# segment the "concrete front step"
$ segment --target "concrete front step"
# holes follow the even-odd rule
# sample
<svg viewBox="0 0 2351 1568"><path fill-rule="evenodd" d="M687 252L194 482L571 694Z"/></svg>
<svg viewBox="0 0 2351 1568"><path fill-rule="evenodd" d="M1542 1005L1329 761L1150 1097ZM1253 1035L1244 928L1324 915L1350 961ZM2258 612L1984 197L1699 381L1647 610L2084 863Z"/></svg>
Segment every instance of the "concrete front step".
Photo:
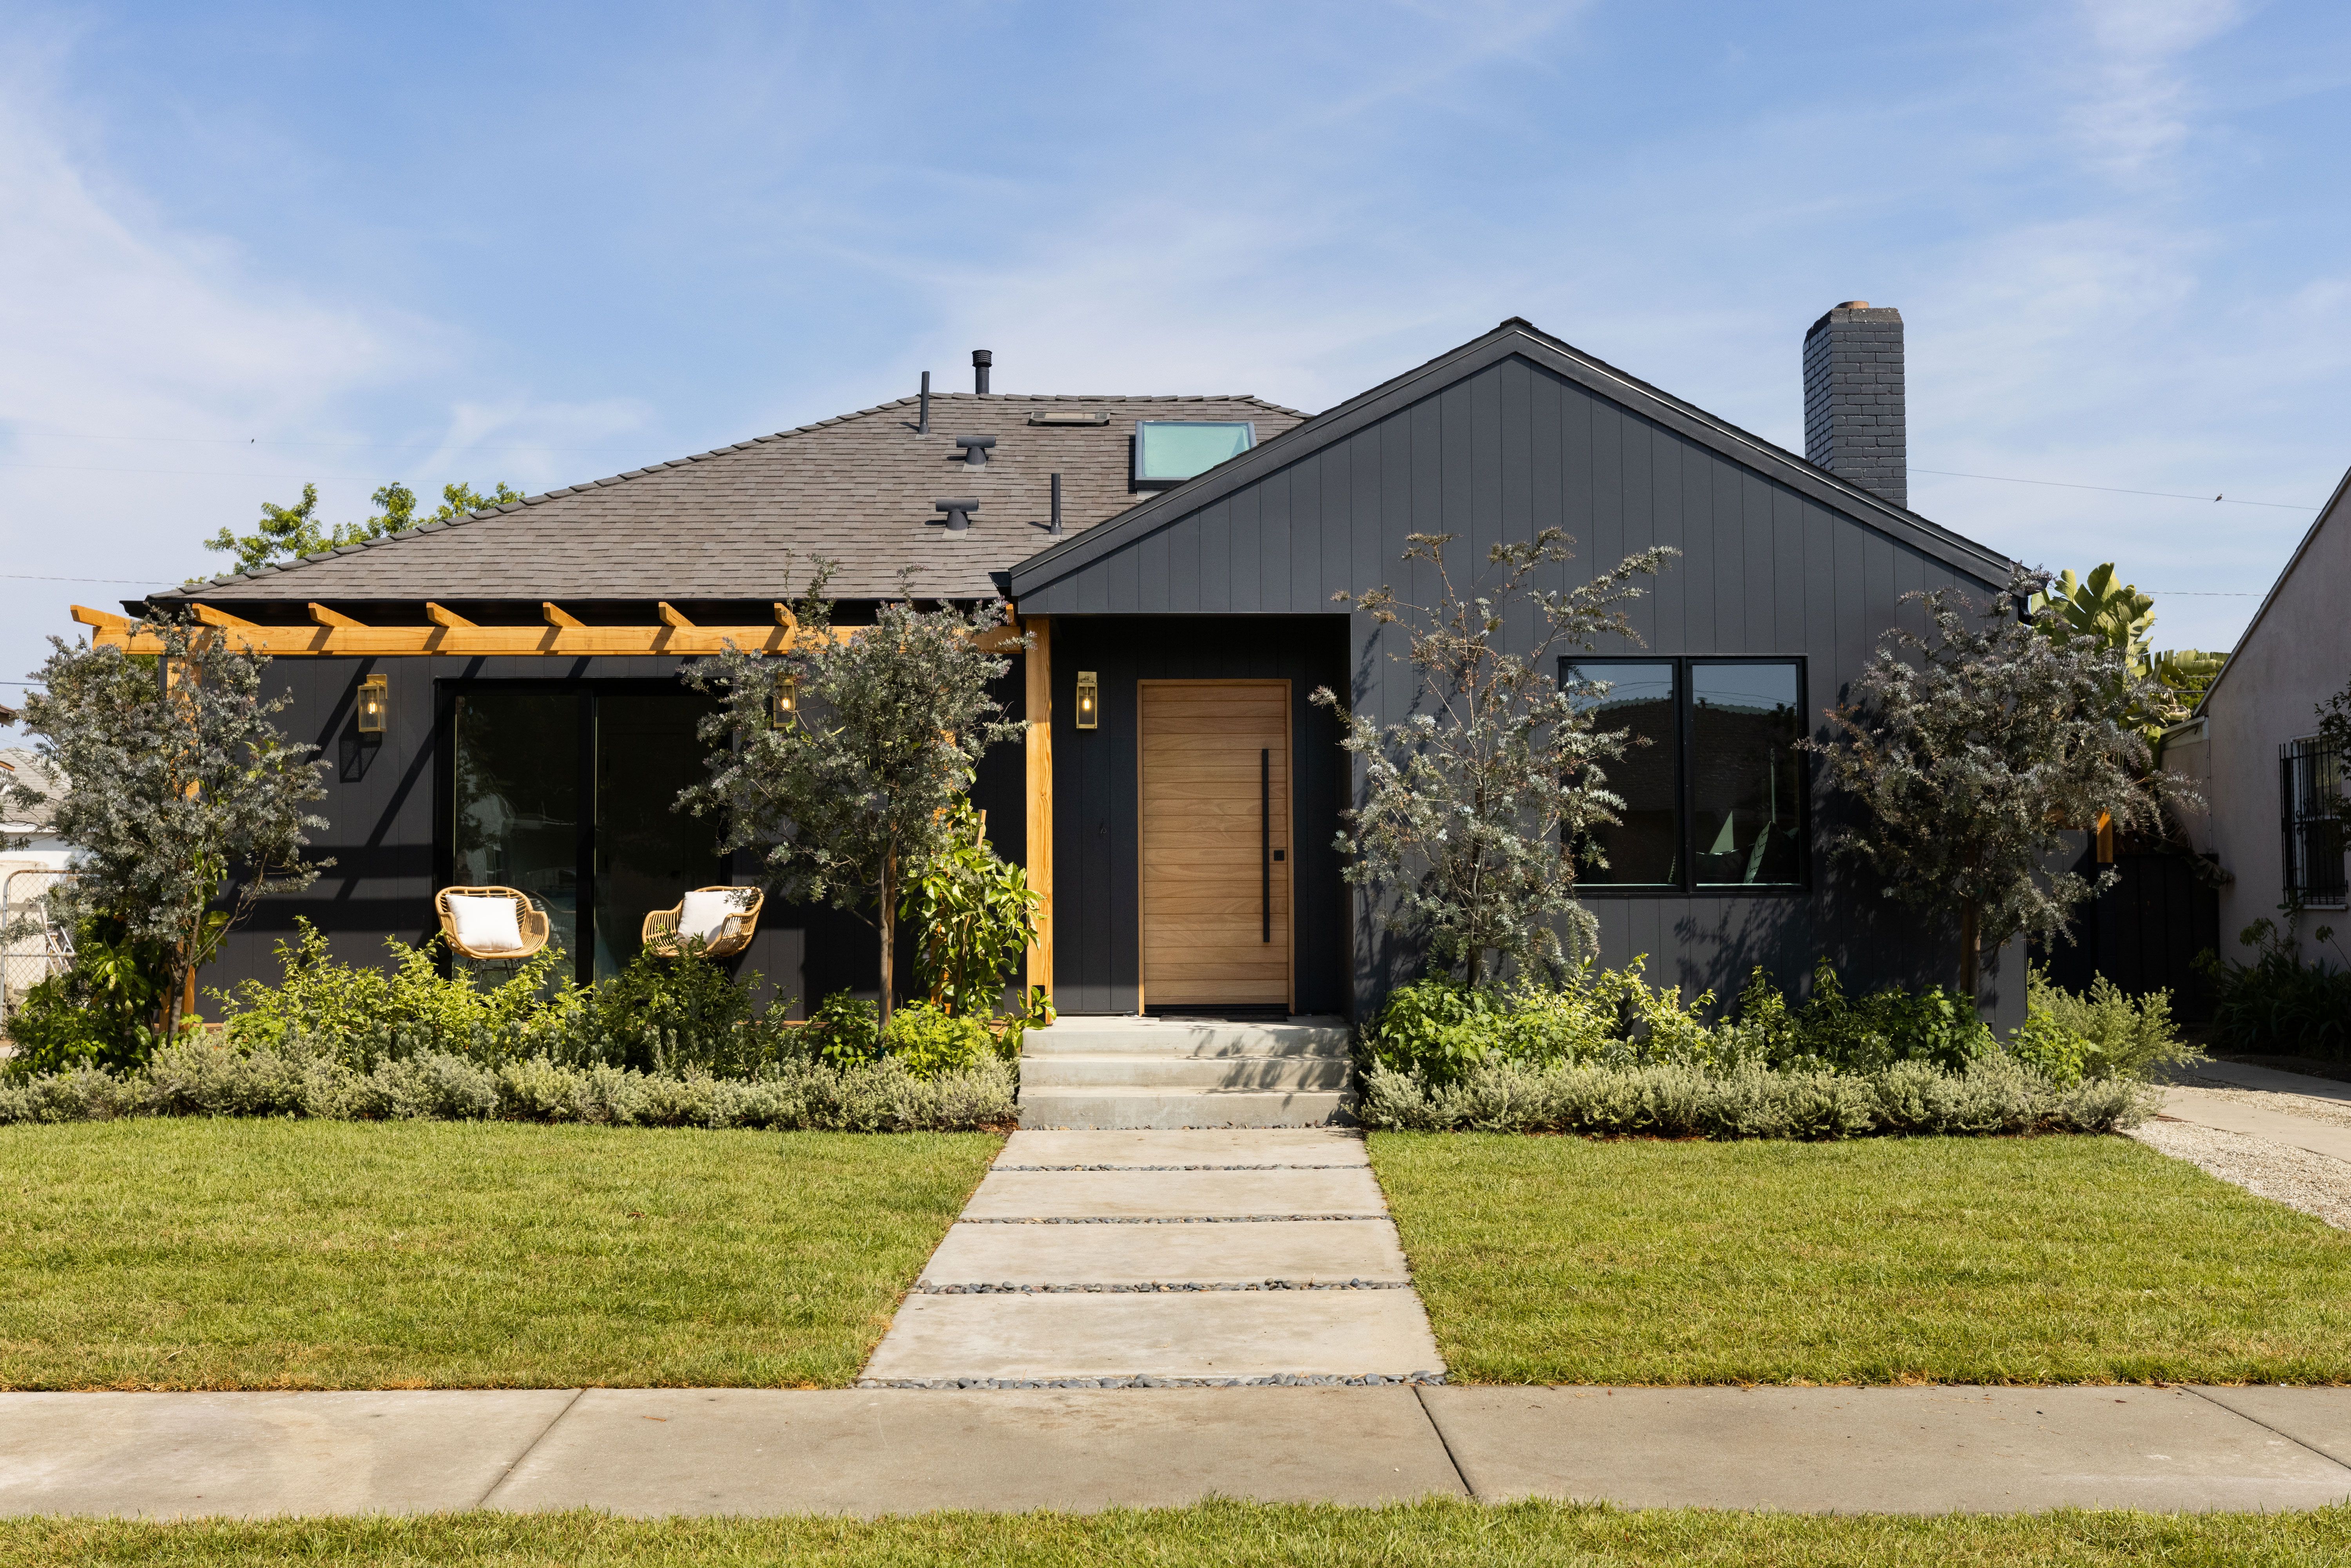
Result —
<svg viewBox="0 0 2351 1568"><path fill-rule="evenodd" d="M1023 1056L1023 1086L1043 1089L1084 1087L1144 1089L1172 1088L1204 1090L1343 1090L1348 1086L1352 1064L1344 1058L1247 1056L1165 1058L1130 1054L1101 1055Z"/></svg>
<svg viewBox="0 0 2351 1568"><path fill-rule="evenodd" d="M1343 1123L1352 1109L1353 1094L1341 1090L1133 1089L1034 1086L1027 1077L1032 1063L1024 1058L1019 1124L1027 1128L1135 1129L1321 1127Z"/></svg>
<svg viewBox="0 0 2351 1568"><path fill-rule="evenodd" d="M1028 1030L1023 1038L1023 1058L1067 1055L1132 1055L1171 1058L1274 1057L1281 1056L1343 1059L1349 1055L1350 1037L1345 1026L1334 1023L1269 1024L1146 1019L1065 1018L1047 1028Z"/></svg>

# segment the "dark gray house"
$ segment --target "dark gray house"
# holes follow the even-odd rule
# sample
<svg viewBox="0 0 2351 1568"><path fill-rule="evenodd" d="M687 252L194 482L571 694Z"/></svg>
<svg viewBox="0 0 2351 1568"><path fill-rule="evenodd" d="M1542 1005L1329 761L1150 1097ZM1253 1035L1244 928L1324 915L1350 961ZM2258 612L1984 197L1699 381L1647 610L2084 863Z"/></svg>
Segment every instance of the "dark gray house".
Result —
<svg viewBox="0 0 2351 1568"><path fill-rule="evenodd" d="M541 899L584 978L627 962L643 914L703 883L752 877L713 855L707 828L667 807L701 762L679 664L724 643L782 647L780 614L817 555L840 562L832 590L852 623L914 567L920 597L1006 597L1035 650L1017 659L1004 695L1030 737L990 756L977 790L996 842L1050 897L1049 932L1029 963L1066 1014L1171 1009L1360 1014L1410 967L1331 847L1353 783L1332 717L1306 700L1326 684L1380 716L1406 713L1415 695L1399 633L1332 602L1339 591L1427 591L1398 564L1409 533L1453 533L1460 560L1554 525L1576 538L1579 574L1658 542L1682 553L1635 611L1642 643L1594 652L1612 720L1652 739L1614 777L1631 809L1608 840L1612 870L1589 887L1610 964L1647 954L1651 977L1733 994L1756 964L1793 984L1823 955L1857 980L1946 978L1949 941L1843 874L1823 850L1834 810L1798 750L1918 589L1992 590L2010 563L1906 508L1900 316L1855 303L1823 316L1802 353L1809 460L1775 447L1516 319L1313 418L1251 398L1041 397L977 392L908 400L149 601L187 608L285 658L298 722L332 763L332 872L239 935L207 984L272 970L270 946L307 915L351 958L432 931L437 886L495 881ZM878 984L873 932L837 913L769 906L745 965L800 1000ZM1987 1003L2003 1022L2022 1018L2022 974L1992 969ZM356 714L363 689L381 693L385 727L364 733ZM129 635L118 621L83 611L103 640Z"/></svg>

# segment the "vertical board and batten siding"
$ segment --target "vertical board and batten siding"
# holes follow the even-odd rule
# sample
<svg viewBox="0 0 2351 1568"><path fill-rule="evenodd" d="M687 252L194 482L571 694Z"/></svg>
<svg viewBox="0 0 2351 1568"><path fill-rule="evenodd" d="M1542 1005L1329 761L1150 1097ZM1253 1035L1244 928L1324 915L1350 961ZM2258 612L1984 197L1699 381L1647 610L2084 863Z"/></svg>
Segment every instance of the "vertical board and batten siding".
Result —
<svg viewBox="0 0 2351 1568"><path fill-rule="evenodd" d="M1902 594L1950 586L1981 597L1985 580L1531 361L1513 356L1485 366L1022 594L1023 613L1095 616L1330 613L1333 594L1390 585L1418 604L1437 601L1435 569L1401 559L1412 533L1451 533L1448 560L1457 583L1483 568L1489 548L1558 527L1573 538L1575 559L1551 570L1540 586L1564 589L1656 544L1681 552L1628 612L1638 643L1615 640L1595 653L1803 657L1815 732L1891 626L1924 629L1923 613ZM1839 807L1823 794L1815 768L1809 892L1591 898L1607 964L1647 956L1651 977L1732 996L1757 964L1792 986L1824 955L1858 985L1950 979L1957 946L1828 861L1823 845ZM1401 630L1351 617L1343 658L1353 703L1387 721L1405 716L1416 697ZM1072 1011L1114 1010L1133 943L1114 907L1084 939L1105 948L1080 962L1086 981L1063 1004ZM1353 910L1353 1004L1364 1007L1412 967L1412 956L1361 907ZM1108 620L1088 623L1103 674L1106 733L1113 709L1113 647L1153 638ZM2022 1020L2022 984L2000 985L1995 965L1988 998L2001 1021ZM1510 628L1523 648L1536 632L1530 616Z"/></svg>
<svg viewBox="0 0 2351 1568"><path fill-rule="evenodd" d="M336 861L308 890L261 900L252 918L231 933L200 984L226 990L248 977L274 983L282 972L273 949L296 936L298 916L324 932L335 957L357 965L386 966L385 936L418 944L438 930L433 895L450 873L448 760L444 747L445 696L462 683L495 681L575 690L612 682L674 681L685 660L671 657L287 657L272 661L267 678L295 699L278 723L290 737L319 746L328 798L313 808L329 825L313 835L312 854ZM869 921L847 911L769 902L749 950L727 965L738 974L762 976L764 992L795 1001L794 1017L836 988L874 993L879 984L878 936ZM987 813L989 839L1008 860L1024 858L1026 825L1021 748L1006 743L984 758L973 792L974 804ZM374 672L387 674L391 713L381 739L360 737L354 717L358 683ZM1021 679L1016 656L1012 672L996 689L1013 718L1021 716ZM913 944L902 927L897 980L902 997L913 986ZM733 880L748 884L762 881L747 852L736 854Z"/></svg>

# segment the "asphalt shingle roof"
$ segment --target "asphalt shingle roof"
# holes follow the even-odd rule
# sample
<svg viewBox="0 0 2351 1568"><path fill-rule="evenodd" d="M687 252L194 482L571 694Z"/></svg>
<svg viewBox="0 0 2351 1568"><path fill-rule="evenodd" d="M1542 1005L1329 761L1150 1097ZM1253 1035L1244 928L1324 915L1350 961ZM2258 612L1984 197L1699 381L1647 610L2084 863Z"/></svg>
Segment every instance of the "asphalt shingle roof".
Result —
<svg viewBox="0 0 2351 1568"><path fill-rule="evenodd" d="M917 400L910 397L832 419L290 562L151 596L222 603L311 601L784 599L800 591L812 557L838 561L830 593L842 599L893 595L903 566L918 566L917 593L977 598L996 591L998 574L1048 545L1050 474L1062 474L1064 526L1079 532L1145 498L1130 488L1130 444L1138 420L1253 421L1260 444L1308 416L1249 396L1158 397L934 393L929 435L915 434ZM949 534L933 502L951 497L979 500L969 531ZM996 436L985 467L967 465L956 436ZM1103 414L1107 423L1038 424L1031 418Z"/></svg>

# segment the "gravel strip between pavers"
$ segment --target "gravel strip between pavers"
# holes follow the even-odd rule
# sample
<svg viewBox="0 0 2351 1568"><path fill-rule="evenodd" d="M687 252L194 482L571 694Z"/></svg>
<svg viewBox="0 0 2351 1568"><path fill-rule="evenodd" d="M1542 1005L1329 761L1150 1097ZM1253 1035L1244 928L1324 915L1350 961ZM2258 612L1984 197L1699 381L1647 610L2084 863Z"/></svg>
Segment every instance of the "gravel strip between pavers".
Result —
<svg viewBox="0 0 2351 1568"><path fill-rule="evenodd" d="M1338 1164L1259 1164L1240 1165L1220 1164L1159 1165L1091 1164L1052 1165L999 1165L990 1167L994 1171L1047 1173L1138 1171L1143 1172L1319 1170L1366 1169L1362 1161Z"/></svg>
<svg viewBox="0 0 2351 1568"><path fill-rule="evenodd" d="M2351 1164L2254 1134L2206 1127L2195 1123L2158 1117L2128 1131L2126 1134L2163 1154L2189 1162L2219 1178L2318 1218L2337 1228L2351 1228Z"/></svg>
<svg viewBox="0 0 2351 1568"><path fill-rule="evenodd" d="M1260 1281L1029 1284L994 1283L916 1284L912 1293L935 1295L1075 1293L1184 1293L1188 1292L1377 1290L1409 1290L1409 1281L1353 1279L1342 1281L1306 1281L1274 1280Z"/></svg>
<svg viewBox="0 0 2351 1568"><path fill-rule="evenodd" d="M2257 1089L2184 1073L2174 1076L2178 1085L2217 1099L2289 1114L2338 1127L2351 1128L2351 1103L2292 1092Z"/></svg>
<svg viewBox="0 0 2351 1568"><path fill-rule="evenodd" d="M1081 1217L998 1218L959 1217L955 1223L961 1225L1096 1225L1101 1224L1173 1225L1243 1223L1282 1223L1299 1221L1343 1221L1383 1220L1389 1218L1385 1213L1303 1213L1228 1216L1169 1217Z"/></svg>
<svg viewBox="0 0 2351 1568"><path fill-rule="evenodd" d="M1025 1379L957 1378L899 1380L860 1379L853 1386L862 1389L1029 1389L1176 1388L1264 1386L1443 1385L1447 1380L1444 1372L1426 1371L1395 1375L1277 1375L1246 1377L1120 1376Z"/></svg>

